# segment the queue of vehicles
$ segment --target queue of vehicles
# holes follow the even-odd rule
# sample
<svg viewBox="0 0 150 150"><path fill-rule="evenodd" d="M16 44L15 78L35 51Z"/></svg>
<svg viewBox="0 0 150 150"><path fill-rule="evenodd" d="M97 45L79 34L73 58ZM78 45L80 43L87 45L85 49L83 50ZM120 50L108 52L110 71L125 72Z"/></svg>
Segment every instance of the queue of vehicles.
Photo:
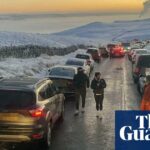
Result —
<svg viewBox="0 0 150 150"><path fill-rule="evenodd" d="M137 88L138 92L142 95L144 94L144 90L146 82L146 78L149 74L150 76L150 48L149 48L150 46L148 45L144 47L143 48L142 50L140 44L139 47L132 47L130 51L128 53L128 59L130 60L132 67L132 75L134 83L138 84L137 85Z"/></svg>
<svg viewBox="0 0 150 150"><path fill-rule="evenodd" d="M127 51L129 58L131 54L132 72L134 80L137 84L138 90L143 94L146 75L150 73L150 55L147 50L143 49L143 50L140 49L136 50L130 49L129 45L126 42L125 46L117 44L108 44L107 47L94 48L92 47L88 48L84 53L78 53L74 58L70 58L66 61L64 65L58 65L51 67L48 71L48 77L43 79L27 78L1 79L0 90L0 98L4 100L0 102L0 142L9 142L13 143L28 142L37 142L41 145L49 148L51 144L51 133L53 128L55 124L58 120L62 121L64 117L64 104L66 96L73 97L75 94L75 89L73 84L73 80L74 76L77 72L78 67L82 67L84 70L86 75L89 77L94 68L94 63L96 62L100 63L102 60L102 58L106 58L110 56L110 52L115 57L124 57Z"/></svg>
<svg viewBox="0 0 150 150"><path fill-rule="evenodd" d="M49 148L51 144L51 136L52 130L54 126L57 121L62 121L64 117L64 108L65 98L68 96L75 96L75 90L73 84L73 80L74 76L77 72L78 67L82 67L84 70L86 75L90 77L90 74L94 68L94 60L99 62L98 59L101 60L101 54L99 50L94 47L94 52L89 54L89 49L84 52L86 53L81 53L77 54L74 58L70 58L66 61L64 65L58 65L54 66L48 70L48 77L43 79L33 78L14 78L8 79L2 78L0 81L1 82L0 87L0 100L1 98L0 105L0 142L10 143L14 143L29 142L38 143L41 147Z"/></svg>

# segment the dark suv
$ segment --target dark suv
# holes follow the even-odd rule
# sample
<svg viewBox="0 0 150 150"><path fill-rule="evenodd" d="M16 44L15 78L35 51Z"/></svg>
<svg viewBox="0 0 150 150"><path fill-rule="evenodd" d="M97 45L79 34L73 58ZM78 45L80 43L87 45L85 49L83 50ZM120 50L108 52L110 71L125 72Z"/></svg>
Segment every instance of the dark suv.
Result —
<svg viewBox="0 0 150 150"><path fill-rule="evenodd" d="M15 142L13 143L20 142L33 142L38 141L42 146L49 147L51 142L51 132L52 128L58 119L63 119L64 105L64 95L58 91L51 80L46 78L41 80L37 79L29 78L24 79L16 78L14 79L4 79L0 81L0 142Z"/></svg>
<svg viewBox="0 0 150 150"><path fill-rule="evenodd" d="M87 51L88 54L92 54L91 55L94 61L99 62L101 62L101 54L99 49L97 48L88 48Z"/></svg>
<svg viewBox="0 0 150 150"><path fill-rule="evenodd" d="M137 58L135 62L133 62L132 67L132 73L134 81L136 84L138 82L140 75L145 75L146 68L150 68L150 55L148 54L144 54L137 56Z"/></svg>

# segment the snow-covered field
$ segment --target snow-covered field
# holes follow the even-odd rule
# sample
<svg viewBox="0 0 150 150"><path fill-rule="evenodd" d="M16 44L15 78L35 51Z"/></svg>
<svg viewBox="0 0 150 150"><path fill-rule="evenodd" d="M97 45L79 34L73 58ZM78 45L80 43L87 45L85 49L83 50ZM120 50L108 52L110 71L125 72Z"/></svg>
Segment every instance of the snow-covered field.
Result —
<svg viewBox="0 0 150 150"><path fill-rule="evenodd" d="M150 19L146 19L144 20L124 21L118 21L111 23L106 23L96 22L92 23L79 27L53 34L35 34L31 33L5 32L0 32L0 46L15 45L29 45L27 44L41 45L55 47L61 47L68 46L76 44L89 44L96 45L96 46L102 43L106 43L112 41L117 41L137 39L150 39Z"/></svg>
<svg viewBox="0 0 150 150"><path fill-rule="evenodd" d="M76 52L72 53L69 54L64 56L65 57L59 56L53 56L51 57L47 55L41 55L40 57L36 58L25 59L9 58L5 59L0 61L0 76L3 77L8 78L18 76L30 76L43 77L47 76L47 73L48 69L54 65L59 64L64 64L67 59L75 56L77 54L75 53L83 52L83 50L77 50Z"/></svg>

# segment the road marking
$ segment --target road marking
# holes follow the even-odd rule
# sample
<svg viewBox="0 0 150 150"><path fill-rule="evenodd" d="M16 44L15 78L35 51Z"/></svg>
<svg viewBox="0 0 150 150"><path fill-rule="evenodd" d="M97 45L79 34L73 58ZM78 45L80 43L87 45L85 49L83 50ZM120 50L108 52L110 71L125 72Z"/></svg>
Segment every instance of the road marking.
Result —
<svg viewBox="0 0 150 150"><path fill-rule="evenodd" d="M126 102L127 102L126 96L126 92L127 86L126 88L127 84L127 80L126 73L126 69L125 60L123 63L123 79L122 92L122 107L121 105L123 111L124 110L128 110Z"/></svg>

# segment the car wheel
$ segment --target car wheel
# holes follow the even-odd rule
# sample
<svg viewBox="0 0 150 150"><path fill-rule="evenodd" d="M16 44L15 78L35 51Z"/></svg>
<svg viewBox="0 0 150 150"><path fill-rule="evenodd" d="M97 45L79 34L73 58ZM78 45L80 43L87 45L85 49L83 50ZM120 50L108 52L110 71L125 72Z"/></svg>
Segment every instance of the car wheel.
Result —
<svg viewBox="0 0 150 150"><path fill-rule="evenodd" d="M64 105L64 101L62 105L61 115L59 120L61 121L59 122L63 122L64 120L64 112L65 110Z"/></svg>
<svg viewBox="0 0 150 150"><path fill-rule="evenodd" d="M47 129L43 139L39 141L40 147L45 148L45 149L50 148L51 144L51 125L49 122L47 125Z"/></svg>

